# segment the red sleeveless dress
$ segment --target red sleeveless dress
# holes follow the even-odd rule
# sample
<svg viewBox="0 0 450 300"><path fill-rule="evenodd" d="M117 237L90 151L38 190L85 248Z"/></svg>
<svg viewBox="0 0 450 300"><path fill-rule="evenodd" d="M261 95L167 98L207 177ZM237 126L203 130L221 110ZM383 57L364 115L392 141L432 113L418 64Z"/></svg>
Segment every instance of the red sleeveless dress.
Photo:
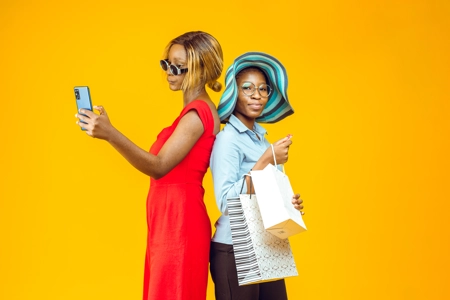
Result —
<svg viewBox="0 0 450 300"><path fill-rule="evenodd" d="M204 126L204 132L187 156L173 169L163 177L158 180L150 178L150 188L147 199L147 215L148 233L144 280L143 300L201 300L206 298L211 230L210 222L203 199L204 191L201 183L209 165L210 156L215 138L214 131L214 119L208 104L200 100L195 100L186 106L171 126L162 130L149 152L156 155L173 132L181 118L191 110L195 110L199 116Z"/></svg>

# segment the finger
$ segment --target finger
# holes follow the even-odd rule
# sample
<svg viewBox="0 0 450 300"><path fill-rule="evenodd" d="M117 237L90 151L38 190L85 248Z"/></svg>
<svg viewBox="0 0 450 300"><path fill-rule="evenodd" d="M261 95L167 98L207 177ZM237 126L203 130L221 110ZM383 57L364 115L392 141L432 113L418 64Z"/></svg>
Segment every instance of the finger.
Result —
<svg viewBox="0 0 450 300"><path fill-rule="evenodd" d="M300 211L301 210L304 208L303 205L293 204L295 205L293 205L295 209Z"/></svg>
<svg viewBox="0 0 450 300"><path fill-rule="evenodd" d="M85 126L89 124L92 124L92 119L89 118L85 116L78 114L78 118L79 120L78 122Z"/></svg>
<svg viewBox="0 0 450 300"><path fill-rule="evenodd" d="M86 121L90 120L90 118L85 116L81 114L76 114L75 116L81 121L88 122Z"/></svg>
<svg viewBox="0 0 450 300"><path fill-rule="evenodd" d="M304 203L303 202L301 199L293 199L292 202L292 204L296 205L300 205Z"/></svg>
<svg viewBox="0 0 450 300"><path fill-rule="evenodd" d="M274 143L274 146L276 146L280 145L289 140L289 138L287 137L285 137L281 139Z"/></svg>
<svg viewBox="0 0 450 300"><path fill-rule="evenodd" d="M81 114L85 115L90 118L94 117L95 115L95 113L87 109L83 109L83 108L79 110L79 114Z"/></svg>
<svg viewBox="0 0 450 300"><path fill-rule="evenodd" d="M292 141L290 139L286 138L282 140L279 144L281 146L287 148L292 144Z"/></svg>
<svg viewBox="0 0 450 300"><path fill-rule="evenodd" d="M89 124L84 123L80 121L76 121L76 123L81 129L86 130L89 128L90 128Z"/></svg>
<svg viewBox="0 0 450 300"><path fill-rule="evenodd" d="M83 123L76 121L78 122L76 122L79 127L84 131L87 129L85 128Z"/></svg>
<svg viewBox="0 0 450 300"><path fill-rule="evenodd" d="M285 153L288 153L289 149L289 147L292 143L292 141L288 140L286 140L276 145L273 146L279 147L277 148L281 151L285 151Z"/></svg>
<svg viewBox="0 0 450 300"><path fill-rule="evenodd" d="M292 203L298 204L302 204L303 202L303 200L299 198L293 198L292 201Z"/></svg>
<svg viewBox="0 0 450 300"><path fill-rule="evenodd" d="M80 108L78 115L83 115L88 118L92 118L91 119L95 117L97 115L94 112L89 110L90 109Z"/></svg>
<svg viewBox="0 0 450 300"><path fill-rule="evenodd" d="M304 207L302 203L294 203L292 204L296 207L299 207L303 209L303 207Z"/></svg>
<svg viewBox="0 0 450 300"><path fill-rule="evenodd" d="M107 115L106 111L103 106L99 105L101 106L94 106L94 109L98 110L101 116L102 115Z"/></svg>

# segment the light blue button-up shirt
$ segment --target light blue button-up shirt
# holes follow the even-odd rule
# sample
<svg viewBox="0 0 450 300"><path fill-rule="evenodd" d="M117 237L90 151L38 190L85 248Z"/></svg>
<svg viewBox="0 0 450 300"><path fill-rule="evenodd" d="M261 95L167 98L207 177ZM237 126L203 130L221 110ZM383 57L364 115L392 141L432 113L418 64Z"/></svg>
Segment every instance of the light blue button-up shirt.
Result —
<svg viewBox="0 0 450 300"><path fill-rule="evenodd" d="M248 173L270 145L270 144L265 138L266 130L257 123L254 124L253 131L248 129L237 117L231 115L229 121L222 130L217 134L210 161L210 166L213 177L215 198L218 206L222 214L215 224L216 231L212 239L215 242L232 245L232 241L230 223L227 208L227 198L238 197L243 186L243 193L246 193L247 188L244 179L244 174ZM259 138L255 135L258 134Z"/></svg>

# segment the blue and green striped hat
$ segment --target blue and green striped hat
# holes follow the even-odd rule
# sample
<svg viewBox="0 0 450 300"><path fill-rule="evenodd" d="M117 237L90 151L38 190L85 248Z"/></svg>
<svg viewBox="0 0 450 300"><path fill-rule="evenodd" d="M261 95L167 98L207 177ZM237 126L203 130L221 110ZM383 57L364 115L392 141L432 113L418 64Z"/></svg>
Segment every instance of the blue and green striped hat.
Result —
<svg viewBox="0 0 450 300"><path fill-rule="evenodd" d="M288 101L287 92L288 80L286 70L279 60L272 56L261 52L247 52L236 58L231 66L227 70L225 80L225 90L221 97L218 107L218 111L221 122L225 123L233 112L236 105L237 97L239 92L235 77L242 69L253 66L258 67L265 72L270 82L268 84L272 87L273 91L261 115L255 120L260 123L275 123L294 113L294 111Z"/></svg>

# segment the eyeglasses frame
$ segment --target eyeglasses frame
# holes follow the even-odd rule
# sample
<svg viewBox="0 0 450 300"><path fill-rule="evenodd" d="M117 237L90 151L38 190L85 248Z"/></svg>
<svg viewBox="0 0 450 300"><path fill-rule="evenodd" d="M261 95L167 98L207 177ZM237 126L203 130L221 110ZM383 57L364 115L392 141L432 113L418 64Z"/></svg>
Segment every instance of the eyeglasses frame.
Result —
<svg viewBox="0 0 450 300"><path fill-rule="evenodd" d="M272 93L272 87L268 84L262 84L257 87L256 85L251 82L247 81L245 81L240 87L240 88L244 94L245 95L250 97L254 95L256 91L257 90L258 90L258 94L263 98L268 98ZM244 83L249 83L254 86L254 92L249 95L245 93L243 88L243 84L246 84ZM270 90L267 96L265 96L261 95L260 90L260 88L262 85L266 85Z"/></svg>

